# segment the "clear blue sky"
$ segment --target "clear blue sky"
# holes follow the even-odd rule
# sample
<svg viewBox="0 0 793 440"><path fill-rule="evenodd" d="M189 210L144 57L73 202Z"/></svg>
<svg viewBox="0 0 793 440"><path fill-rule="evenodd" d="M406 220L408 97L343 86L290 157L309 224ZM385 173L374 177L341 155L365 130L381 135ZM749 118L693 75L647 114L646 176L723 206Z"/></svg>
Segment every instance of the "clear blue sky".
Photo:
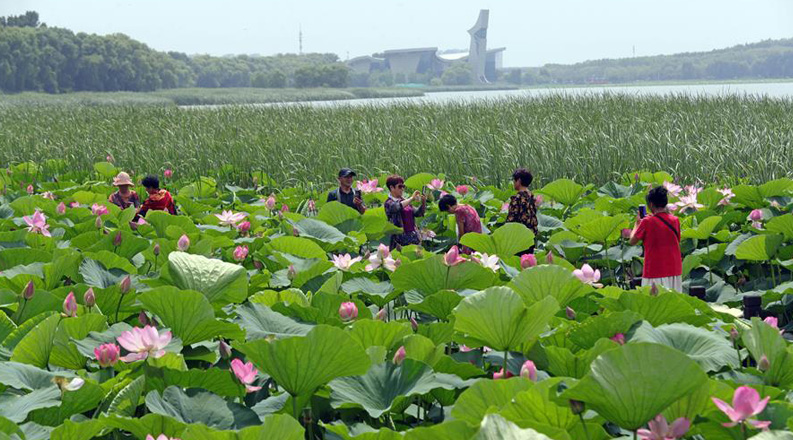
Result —
<svg viewBox="0 0 793 440"><path fill-rule="evenodd" d="M490 8L489 47L505 46L504 62L506 66L536 66L548 63L569 63L587 60L630 56L635 45L637 56L708 50L767 39L793 37L793 0L556 0L539 2L535 0L484 1L454 0L130 0L0 0L0 16L37 10L46 24L84 32L103 34L122 32L159 50L219 55L247 53L269 54L298 51L298 27L302 24L305 52L336 52L342 59L389 49L436 46L442 49L468 48L467 29L473 25L481 8Z"/></svg>

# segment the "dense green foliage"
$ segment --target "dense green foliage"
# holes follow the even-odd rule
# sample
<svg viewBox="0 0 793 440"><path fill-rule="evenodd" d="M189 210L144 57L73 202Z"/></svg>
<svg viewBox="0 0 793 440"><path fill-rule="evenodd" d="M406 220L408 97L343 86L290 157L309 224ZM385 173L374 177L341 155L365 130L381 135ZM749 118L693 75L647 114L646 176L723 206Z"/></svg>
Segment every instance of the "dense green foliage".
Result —
<svg viewBox="0 0 793 440"><path fill-rule="evenodd" d="M683 96L637 97L618 95L592 95L576 97L555 96L469 104L369 106L329 108L285 107L196 109L127 107L0 107L0 156L7 164L62 156L69 159L69 169L90 170L94 162L111 154L127 169L140 173L178 164L182 173L190 175L220 174L227 183L250 183L251 171L263 169L280 181L298 185L331 181L340 167L349 165L365 173L378 174L383 168L408 175L428 169L459 179L475 176L488 183L503 184L516 166L528 166L543 183L563 176L601 184L632 169L660 169L687 180L760 182L791 175L793 151L793 103L782 100L731 97L693 98Z"/></svg>
<svg viewBox="0 0 793 440"><path fill-rule="evenodd" d="M109 179L119 171L112 162L96 162L93 173L53 172L69 160L51 158L44 167L31 162L0 169L0 437L17 440L147 439L162 435L185 440L285 439L404 440L439 439L605 440L639 435L641 439L745 439L759 433L751 421L774 430L751 439L785 439L793 425L791 345L782 334L791 326L793 250L793 179L780 179L753 186L691 185L671 200L681 221L684 287L705 286L703 299L666 290L628 287L644 263L640 247L627 244L620 230L629 226L649 187L673 180L667 173L628 173L601 187L560 179L535 190L540 221L537 237L521 224L505 223L504 203L513 192L477 183L465 185L424 173L406 178L409 191L433 185L427 196L436 200L444 189L478 211L486 233L464 235L460 241L478 252L469 258L445 253L456 240L455 221L431 200L427 215L419 220L423 243L390 251L382 244L394 230L381 207L386 195L377 185L365 185L368 210L363 215L336 202L322 203L324 194L268 182L252 188L224 187L211 177L191 178L176 168L161 180L175 196L181 215L150 211L142 221L131 223L135 212L108 204ZM642 429L659 416L686 422L673 436L651 437ZM761 298L760 318L742 318L742 296ZM534 243L536 261L520 259L514 252ZM741 413L719 410L719 401L731 402ZM724 426L728 413L740 426ZM739 401L741 393L758 397Z"/></svg>

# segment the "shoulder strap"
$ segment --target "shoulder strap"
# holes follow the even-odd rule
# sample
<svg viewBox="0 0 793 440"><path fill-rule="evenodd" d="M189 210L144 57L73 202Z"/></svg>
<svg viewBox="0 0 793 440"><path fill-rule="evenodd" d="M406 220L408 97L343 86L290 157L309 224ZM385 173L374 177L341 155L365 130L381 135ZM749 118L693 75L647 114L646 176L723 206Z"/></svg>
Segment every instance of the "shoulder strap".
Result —
<svg viewBox="0 0 793 440"><path fill-rule="evenodd" d="M671 224L660 216L654 216L657 218L665 224L668 228L672 230L679 242L681 238L680 236L680 232Z"/></svg>

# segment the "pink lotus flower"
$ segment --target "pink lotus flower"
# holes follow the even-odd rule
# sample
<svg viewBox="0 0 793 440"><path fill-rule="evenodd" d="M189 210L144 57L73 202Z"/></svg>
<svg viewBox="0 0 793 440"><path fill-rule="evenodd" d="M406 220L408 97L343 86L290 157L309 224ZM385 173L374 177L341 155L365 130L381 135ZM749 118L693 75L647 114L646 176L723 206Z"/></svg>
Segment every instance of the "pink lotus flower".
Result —
<svg viewBox="0 0 793 440"><path fill-rule="evenodd" d="M496 255L490 255L483 253L476 252L473 257L473 261L494 272L498 272L500 268L499 264L500 258Z"/></svg>
<svg viewBox="0 0 793 440"><path fill-rule="evenodd" d="M760 400L760 396L756 390L747 386L741 386L736 389L733 396L733 407L718 398L712 398L715 405L730 418L731 422L722 424L726 427L732 427L742 423L747 422L753 426L760 429L767 430L771 423L770 421L756 421L749 418L760 413L765 409L770 397Z"/></svg>
<svg viewBox="0 0 793 440"><path fill-rule="evenodd" d="M673 183L668 182L664 181L663 186L668 191L669 195L673 196L674 197L678 197L682 190L682 187Z"/></svg>
<svg viewBox="0 0 793 440"><path fill-rule="evenodd" d="M508 212L509 208L509 202L506 202L502 204L501 208L501 212L503 213Z"/></svg>
<svg viewBox="0 0 793 440"><path fill-rule="evenodd" d="M593 270L593 268L587 264L584 264L581 269L577 269L572 272L581 282L595 286L596 286L598 281L600 280L601 274L599 270Z"/></svg>
<svg viewBox="0 0 793 440"><path fill-rule="evenodd" d="M345 254L343 255L332 255L333 263L339 270L344 271L349 271L352 265L356 263L362 259L362 257L358 257L352 258L350 254Z"/></svg>
<svg viewBox="0 0 793 440"><path fill-rule="evenodd" d="M383 322L387 322L387 312L385 308L383 308L379 310L375 316L375 320L378 320Z"/></svg>
<svg viewBox="0 0 793 440"><path fill-rule="evenodd" d="M435 238L436 237L436 233L432 230L427 228L423 228L419 233L420 239L423 241L431 240Z"/></svg>
<svg viewBox="0 0 793 440"><path fill-rule="evenodd" d="M120 359L125 362L132 362L145 359L150 356L154 358L162 357L165 353L164 348L171 342L172 336L170 331L160 334L156 328L148 325L143 328L136 327L129 331L123 332L117 339L118 343L130 353Z"/></svg>
<svg viewBox="0 0 793 440"><path fill-rule="evenodd" d="M632 234L632 230L629 228L625 228L621 230L621 237L626 240L629 240Z"/></svg>
<svg viewBox="0 0 793 440"><path fill-rule="evenodd" d="M246 234L250 229L252 224L248 221L243 221L237 226L238 232L242 234Z"/></svg>
<svg viewBox="0 0 793 440"><path fill-rule="evenodd" d="M455 266L465 261L465 259L460 256L458 248L455 244L444 256L444 264L450 267Z"/></svg>
<svg viewBox="0 0 793 440"><path fill-rule="evenodd" d="M63 303L63 309L65 314L69 317L77 317L77 305L75 296L73 292L70 292L66 297Z"/></svg>
<svg viewBox="0 0 793 440"><path fill-rule="evenodd" d="M396 352L392 360L394 364L399 365L403 362L406 356L406 351L404 346L401 346Z"/></svg>
<svg viewBox="0 0 793 440"><path fill-rule="evenodd" d="M234 251L233 254L234 259L239 262L245 260L248 254L249 250L247 246L237 246Z"/></svg>
<svg viewBox="0 0 793 440"><path fill-rule="evenodd" d="M67 382L63 382L59 383L59 384L64 392L69 391L77 391L85 384L85 380L79 377L76 377ZM57 382L57 377L56 380Z"/></svg>
<svg viewBox="0 0 793 440"><path fill-rule="evenodd" d="M190 245L190 241L187 235L182 235L177 242L177 246L178 250L184 252L188 249Z"/></svg>
<svg viewBox="0 0 793 440"><path fill-rule="evenodd" d="M274 210L276 202L276 197L272 194L266 199L265 204L265 205L270 211Z"/></svg>
<svg viewBox="0 0 793 440"><path fill-rule="evenodd" d="M23 219L28 226L28 231L34 233L39 233L47 237L52 236L48 230L49 226L46 222L46 216L42 213L40 211L36 210L32 216L24 216Z"/></svg>
<svg viewBox="0 0 793 440"><path fill-rule="evenodd" d="M762 321L774 328L778 329L778 318L771 316L767 317Z"/></svg>
<svg viewBox="0 0 793 440"><path fill-rule="evenodd" d="M40 195L45 199L54 200L55 200L55 196L52 192L48 191L46 191Z"/></svg>
<svg viewBox="0 0 793 440"><path fill-rule="evenodd" d="M358 309L354 302L343 302L340 306L339 311L339 315L342 321L346 321L344 322L355 320L358 316Z"/></svg>
<svg viewBox="0 0 793 440"><path fill-rule="evenodd" d="M120 355L120 348L116 344L109 343L103 344L98 347L94 349L94 354L101 368L104 368L113 366L118 362Z"/></svg>
<svg viewBox="0 0 793 440"><path fill-rule="evenodd" d="M180 440L179 438L173 437L174 438L169 437L164 434L160 434L156 439L150 434L148 434L145 440Z"/></svg>
<svg viewBox="0 0 793 440"><path fill-rule="evenodd" d="M34 188L32 184L27 186L26 191L29 195L32 195L34 192Z"/></svg>
<svg viewBox="0 0 793 440"><path fill-rule="evenodd" d="M359 191L363 194L377 193L383 191L383 189L378 187L378 179L375 179L367 181L359 181L356 186Z"/></svg>
<svg viewBox="0 0 793 440"><path fill-rule="evenodd" d="M85 306L90 307L88 308L95 306L96 302L95 294L92 288L89 287L84 294L84 302Z"/></svg>
<svg viewBox="0 0 793 440"><path fill-rule="evenodd" d="M725 187L724 189L716 190L724 196L718 203L719 206L726 206L730 204L730 201L735 195L731 189Z"/></svg>
<svg viewBox="0 0 793 440"><path fill-rule="evenodd" d="M167 170L164 170L163 174L165 178L169 179L172 177L173 173L174 172L170 169L165 169Z"/></svg>
<svg viewBox="0 0 793 440"><path fill-rule="evenodd" d="M625 335L622 333L617 333L609 339L616 342L620 345L625 345L626 341Z"/></svg>
<svg viewBox="0 0 793 440"><path fill-rule="evenodd" d="M365 268L366 272L371 272L382 266L386 269L393 272L398 267L398 263L391 256L389 247L384 244L380 244L376 253L370 255L368 259L370 263Z"/></svg>
<svg viewBox="0 0 793 440"><path fill-rule="evenodd" d="M431 182L426 186L432 190L439 190L443 187L444 181L437 178L431 180Z"/></svg>
<svg viewBox="0 0 793 440"><path fill-rule="evenodd" d="M763 220L763 211L760 209L756 209L752 210L748 217L749 219L750 220L754 222L758 222Z"/></svg>
<svg viewBox="0 0 793 440"><path fill-rule="evenodd" d="M521 268L525 270L525 269L537 266L537 260L535 255L533 254L525 254L521 256L520 263Z"/></svg>
<svg viewBox="0 0 793 440"><path fill-rule="evenodd" d="M457 193L461 195L461 196L465 196L469 191L469 187L466 185L457 185L455 189Z"/></svg>
<svg viewBox="0 0 793 440"><path fill-rule="evenodd" d="M683 437L690 427L690 421L687 419L682 417L675 420L670 428L667 421L663 415L659 414L656 418L648 423L648 429L640 429L636 432L641 440L676 440Z"/></svg>
<svg viewBox="0 0 793 440"><path fill-rule="evenodd" d="M756 221L751 223L751 226L756 229L761 230L763 229L763 223L760 221Z"/></svg>
<svg viewBox="0 0 793 440"><path fill-rule="evenodd" d="M679 201L673 204L676 209L683 210L697 210L702 208L705 206L697 202L697 194L690 194L680 197Z"/></svg>
<svg viewBox="0 0 793 440"><path fill-rule="evenodd" d="M316 203L313 199L309 199L307 203L307 209L310 214L313 214L317 212Z"/></svg>
<svg viewBox="0 0 793 440"><path fill-rule="evenodd" d="M62 202L57 206L56 211L57 213L61 215L65 214L66 210L66 205Z"/></svg>
<svg viewBox="0 0 793 440"><path fill-rule="evenodd" d="M213 214L220 220L219 224L222 226L236 227L237 224L245 218L247 214L243 213L233 213L233 211L229 211L223 210L221 214Z"/></svg>
<svg viewBox="0 0 793 440"><path fill-rule="evenodd" d="M535 364L530 360L526 360L523 364L520 371L520 377L533 381L537 381L537 370Z"/></svg>
<svg viewBox="0 0 793 440"><path fill-rule="evenodd" d="M72 201L69 206L72 208L76 208L80 207L80 206L79 202L75 201Z"/></svg>
<svg viewBox="0 0 793 440"><path fill-rule="evenodd" d="M535 206L538 207L542 205L544 200L543 196L541 195L536 195L535 198Z"/></svg>
<svg viewBox="0 0 793 440"><path fill-rule="evenodd" d="M497 372L493 373L493 379L495 380L506 379L514 376L508 369L505 374L504 369L503 367L502 369Z"/></svg>
<svg viewBox="0 0 793 440"><path fill-rule="evenodd" d="M254 382L258 373L258 371L251 362L244 363L238 359L233 359L231 362L231 368L234 374L240 382L244 384L248 393L260 390L262 387L251 386L250 384Z"/></svg>
<svg viewBox="0 0 793 440"><path fill-rule="evenodd" d="M104 215L109 213L108 209L106 206L95 203L94 203L91 208L93 214L99 216Z"/></svg>

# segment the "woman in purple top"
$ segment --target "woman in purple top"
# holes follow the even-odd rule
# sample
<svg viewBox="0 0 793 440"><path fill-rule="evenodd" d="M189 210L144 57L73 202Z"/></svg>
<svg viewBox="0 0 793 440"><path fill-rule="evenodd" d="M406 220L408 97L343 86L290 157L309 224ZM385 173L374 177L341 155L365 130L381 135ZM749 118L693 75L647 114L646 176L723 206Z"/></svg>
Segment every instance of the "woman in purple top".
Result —
<svg viewBox="0 0 793 440"><path fill-rule="evenodd" d="M396 175L392 175L387 178L386 183L387 188L390 192L388 199L384 203L385 212L390 222L396 226L403 229L402 234L395 234L391 236L390 247L392 249L412 244L419 245L421 240L416 226L415 217L421 217L425 214L426 208L426 198L416 190L410 198L404 198L404 191L405 187L403 178ZM421 200L421 207L416 211L411 204L416 200Z"/></svg>

